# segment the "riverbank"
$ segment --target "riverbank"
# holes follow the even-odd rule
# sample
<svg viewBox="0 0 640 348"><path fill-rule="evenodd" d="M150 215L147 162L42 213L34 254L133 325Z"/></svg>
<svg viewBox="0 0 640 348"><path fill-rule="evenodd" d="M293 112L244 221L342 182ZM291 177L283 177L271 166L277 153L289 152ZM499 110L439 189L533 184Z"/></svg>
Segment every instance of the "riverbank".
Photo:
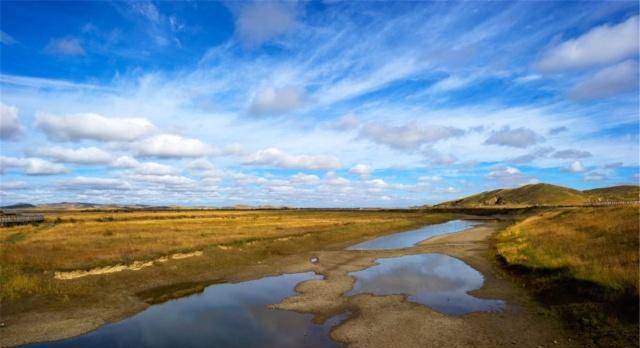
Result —
<svg viewBox="0 0 640 348"><path fill-rule="evenodd" d="M273 307L314 314L317 321L321 322L341 313L350 312L352 316L332 331L332 338L353 347L413 347L436 346L459 347L488 347L507 346L530 347L574 347L581 346L566 333L559 318L543 308L524 291L505 278L504 273L494 264L489 241L492 234L505 225L490 221L483 225L461 232L435 237L410 248L394 250L340 251L328 251L319 253L320 263L313 267L314 271L324 276L323 280L312 280L299 284L296 289L299 295L288 298ZM446 315L430 308L410 301L402 295L374 296L370 294L343 296L354 287L355 280L349 273L366 269L374 265L378 259L425 253L438 253L452 256L464 262L484 275L484 286L470 293L474 297L490 299L500 299L506 302L506 308L499 312L475 312L459 316Z"/></svg>
<svg viewBox="0 0 640 348"><path fill-rule="evenodd" d="M372 237L450 220L457 216L452 214L427 214L417 211L209 211L202 212L165 211L161 212L58 212L46 218L45 224L0 228L2 278L2 321L5 325L0 328L0 347L60 339L81 334L108 323L120 320L147 308L150 304L200 291L207 285L220 282L234 282L284 273L305 272L309 270L308 258L318 250L341 250L347 246ZM120 270L114 273L101 270Z"/></svg>

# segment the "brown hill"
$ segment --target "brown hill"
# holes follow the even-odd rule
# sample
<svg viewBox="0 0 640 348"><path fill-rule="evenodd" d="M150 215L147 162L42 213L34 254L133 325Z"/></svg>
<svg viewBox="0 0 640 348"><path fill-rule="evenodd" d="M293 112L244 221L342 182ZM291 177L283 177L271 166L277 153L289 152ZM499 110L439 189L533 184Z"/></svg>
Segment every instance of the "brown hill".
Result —
<svg viewBox="0 0 640 348"><path fill-rule="evenodd" d="M533 184L511 189L501 189L484 192L457 200L441 203L437 207L477 207L500 206L521 206L544 205L578 205L596 201L636 201L640 192L640 187L636 186L619 186L580 191L560 186L541 183L543 184Z"/></svg>

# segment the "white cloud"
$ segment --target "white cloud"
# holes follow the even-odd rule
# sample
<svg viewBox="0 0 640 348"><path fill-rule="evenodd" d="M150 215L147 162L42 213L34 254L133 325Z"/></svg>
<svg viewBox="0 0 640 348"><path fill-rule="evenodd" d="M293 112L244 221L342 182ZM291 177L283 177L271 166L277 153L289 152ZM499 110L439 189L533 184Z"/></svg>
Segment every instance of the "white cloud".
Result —
<svg viewBox="0 0 640 348"><path fill-rule="evenodd" d="M566 41L549 49L538 63L539 69L546 72L557 72L575 69L579 69L610 64L638 54L639 44L638 26L639 26L638 16L634 16L616 25L604 25L596 27L577 38Z"/></svg>
<svg viewBox="0 0 640 348"><path fill-rule="evenodd" d="M297 11L295 2L269 2L255 1L242 7L236 21L236 32L240 39L249 47L257 46L287 32L294 27L296 14Z"/></svg>
<svg viewBox="0 0 640 348"><path fill-rule="evenodd" d="M514 129L511 129L508 125L497 131L493 131L491 135L486 140L484 143L490 145L497 145L514 147L519 148L525 148L542 141L542 137L535 132L527 128L522 127Z"/></svg>
<svg viewBox="0 0 640 348"><path fill-rule="evenodd" d="M68 37L59 38L51 39L45 49L45 52L56 55L73 56L84 56L86 53L83 47L81 42L78 38Z"/></svg>
<svg viewBox="0 0 640 348"><path fill-rule="evenodd" d="M497 167L492 170L487 174L487 178L495 180L501 184L499 185L510 186L516 186L526 184L531 184L540 182L536 178L532 178L524 174L517 168L509 166L503 167Z"/></svg>
<svg viewBox="0 0 640 348"><path fill-rule="evenodd" d="M11 181L1 180L0 183L0 189L3 190L20 190L25 189L29 187L27 183L23 181Z"/></svg>
<svg viewBox="0 0 640 348"><path fill-rule="evenodd" d="M191 187L195 185L196 181L190 178L182 176L174 175L144 175L135 174L127 176L132 180L146 183L150 184L163 185L167 185L175 187Z"/></svg>
<svg viewBox="0 0 640 348"><path fill-rule="evenodd" d="M209 145L204 143L198 139L192 138L187 138L179 135L169 134L160 134L141 141L134 145L139 155L144 156L148 156L169 158L190 157L199 157L218 154L220 152Z"/></svg>
<svg viewBox="0 0 640 348"><path fill-rule="evenodd" d="M371 166L364 164L357 164L349 170L349 174L350 173L360 176L362 178L367 178L373 172L373 168Z"/></svg>
<svg viewBox="0 0 640 348"><path fill-rule="evenodd" d="M154 162L145 162L138 165L135 169L135 173L145 175L172 175L177 173L176 169L170 166Z"/></svg>
<svg viewBox="0 0 640 348"><path fill-rule="evenodd" d="M131 189L131 185L127 182L122 180L110 178L96 177L89 177L79 176L68 180L64 181L59 184L64 188L71 190L126 190Z"/></svg>
<svg viewBox="0 0 640 348"><path fill-rule="evenodd" d="M196 159L187 163L186 168L196 171L211 171L215 169L215 166L209 161L203 158L199 158L201 159Z"/></svg>
<svg viewBox="0 0 640 348"><path fill-rule="evenodd" d="M316 175L310 174L298 173L292 176L291 176L290 180L292 183L307 184L314 184L319 182L320 178Z"/></svg>
<svg viewBox="0 0 640 348"><path fill-rule="evenodd" d="M63 165L54 163L38 158L19 158L0 156L0 173L4 172L6 168L20 168L28 175L49 175L62 174L68 172L66 168Z"/></svg>
<svg viewBox="0 0 640 348"><path fill-rule="evenodd" d="M360 137L368 139L380 144L386 145L394 149L407 150L414 150L424 144L428 144L437 142L446 139L463 135L464 131L458 128L434 125L420 127L415 121L402 126L391 126L379 124L368 124L363 127L360 132Z"/></svg>
<svg viewBox="0 0 640 348"><path fill-rule="evenodd" d="M574 149L566 149L568 150L563 150L555 152L552 156L552 157L562 159L574 159L591 157L593 155L588 151L586 151Z"/></svg>
<svg viewBox="0 0 640 348"><path fill-rule="evenodd" d="M161 18L160 13L157 8L154 4L150 2L137 1L130 3L131 9L136 13L144 17L153 22L158 22Z"/></svg>
<svg viewBox="0 0 640 348"><path fill-rule="evenodd" d="M44 132L50 139L58 141L75 141L85 139L104 141L131 141L153 132L155 128L148 120L141 118L110 118L91 113L79 114L64 116L60 116L44 113L37 113L35 126Z"/></svg>
<svg viewBox="0 0 640 348"><path fill-rule="evenodd" d="M23 132L23 128L19 121L18 114L18 108L14 106L10 106L0 102L0 140L17 140L21 136Z"/></svg>
<svg viewBox="0 0 640 348"><path fill-rule="evenodd" d="M4 44L5 45L11 45L17 42L14 38L5 32L4 31L0 31L0 43Z"/></svg>
<svg viewBox="0 0 640 348"><path fill-rule="evenodd" d="M584 172L586 169L580 161L575 161L563 169L565 171L577 173L582 172Z"/></svg>
<svg viewBox="0 0 640 348"><path fill-rule="evenodd" d="M389 184L387 183L382 179L374 179L370 180L367 180L366 183L371 186L378 189L381 189L389 187Z"/></svg>
<svg viewBox="0 0 640 348"><path fill-rule="evenodd" d="M334 172L328 172L325 176L324 181L327 185L334 186L345 186L350 184L350 181L347 179L339 176Z"/></svg>
<svg viewBox="0 0 640 348"><path fill-rule="evenodd" d="M269 87L258 90L252 100L249 109L249 113L256 115L275 115L289 112L299 108L304 104L306 99L304 90L302 88L291 86L285 86L287 87L277 88Z"/></svg>
<svg viewBox="0 0 640 348"><path fill-rule="evenodd" d="M586 173L583 177L584 180L587 181L601 181L607 179L607 175L606 174L601 172L597 172L593 171L593 172Z"/></svg>
<svg viewBox="0 0 640 348"><path fill-rule="evenodd" d="M139 166L140 164L137 160L129 156L121 156L112 161L110 165L110 166L114 168L134 168Z"/></svg>
<svg viewBox="0 0 640 348"><path fill-rule="evenodd" d="M286 168L315 169L336 169L341 167L341 165L337 158L333 156L323 155L293 155L285 153L278 149L273 147L257 151L250 155L244 160L243 164L271 166L275 167Z"/></svg>
<svg viewBox="0 0 640 348"><path fill-rule="evenodd" d="M38 149L37 154L41 156L50 158L57 162L61 162L79 164L105 164L113 161L113 156L109 153L101 149L94 147L87 147L75 149L71 149L54 146Z"/></svg>
<svg viewBox="0 0 640 348"><path fill-rule="evenodd" d="M475 77L450 76L441 80L440 80L434 84L429 88L429 91L439 93L451 91L463 88L467 86L472 83L475 79Z"/></svg>
<svg viewBox="0 0 640 348"><path fill-rule="evenodd" d="M618 64L605 68L597 72L592 76L578 83L569 93L570 97L577 100L586 100L611 97L622 93L636 91L637 93L639 79L638 61L634 60L628 60Z"/></svg>

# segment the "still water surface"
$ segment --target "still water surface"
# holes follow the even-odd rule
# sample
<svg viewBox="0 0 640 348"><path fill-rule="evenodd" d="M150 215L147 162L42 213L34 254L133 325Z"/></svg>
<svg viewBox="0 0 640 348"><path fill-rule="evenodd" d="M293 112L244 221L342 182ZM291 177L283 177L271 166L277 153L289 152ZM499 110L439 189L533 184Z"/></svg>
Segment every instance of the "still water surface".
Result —
<svg viewBox="0 0 640 348"><path fill-rule="evenodd" d="M376 265L364 270L350 273L356 280L354 288L345 295L349 296L360 293L370 293L376 295L407 294L409 301L423 304L437 311L451 315L460 315L476 311L495 311L500 309L504 306L504 302L500 300L479 299L467 293L483 286L483 275L460 260L447 255L432 253L378 259Z"/></svg>
<svg viewBox="0 0 640 348"><path fill-rule="evenodd" d="M349 247L348 250L380 250L389 249L406 248L414 246L420 242L435 236L447 234L462 231L477 225L477 223L464 220L453 220L445 223L430 225L414 230L392 234L366 241Z"/></svg>
<svg viewBox="0 0 640 348"><path fill-rule="evenodd" d="M267 309L268 304L278 303L284 298L293 295L296 284L311 279L322 279L312 271L307 273L287 274L238 283L212 285L206 288L203 293L152 306L140 313L122 321L100 327L95 331L76 337L59 341L31 345L27 347L340 347L329 336L330 329L345 319L346 315L337 316L320 325L312 324L312 315L280 310Z"/></svg>

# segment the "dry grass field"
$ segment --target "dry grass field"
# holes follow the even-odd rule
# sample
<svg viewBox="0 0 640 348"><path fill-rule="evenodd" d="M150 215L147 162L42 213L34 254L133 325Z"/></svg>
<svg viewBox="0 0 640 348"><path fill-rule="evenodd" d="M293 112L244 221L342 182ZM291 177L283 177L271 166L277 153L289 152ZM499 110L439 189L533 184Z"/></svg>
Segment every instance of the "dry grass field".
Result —
<svg viewBox="0 0 640 348"><path fill-rule="evenodd" d="M427 214L414 211L321 211L299 210L232 211L200 210L173 210L169 211L136 211L122 212L62 211L45 213L45 223L0 228L0 261L1 271L0 288L4 315L41 308L57 308L102 301L100 294L122 291L133 293L155 286L165 286L178 281L189 281L190 275L199 278L232 272L245 265L254 263L269 257L306 252L372 236L444 221L454 217L448 214ZM154 264L139 271L127 271L68 280L54 279L55 272L81 270L118 265L131 265L136 262ZM184 260L172 260L172 254L202 252L199 256ZM168 258L170 262L151 262Z"/></svg>
<svg viewBox="0 0 640 348"><path fill-rule="evenodd" d="M515 271L516 281L521 282L530 292L563 318L567 326L582 337L589 346L608 347L622 347L637 346L639 334L638 330L639 232L640 212L637 206L627 207L559 209L545 212L539 215L530 217L503 230L494 238L498 254L510 269Z"/></svg>
<svg viewBox="0 0 640 348"><path fill-rule="evenodd" d="M538 216L531 217L502 231L497 237L497 248L499 253L509 263L523 266L533 269L564 269L572 278L591 282L615 290L632 289L637 295L638 289L639 240L639 222L640 214L638 207L596 208L567 209L548 212Z"/></svg>

